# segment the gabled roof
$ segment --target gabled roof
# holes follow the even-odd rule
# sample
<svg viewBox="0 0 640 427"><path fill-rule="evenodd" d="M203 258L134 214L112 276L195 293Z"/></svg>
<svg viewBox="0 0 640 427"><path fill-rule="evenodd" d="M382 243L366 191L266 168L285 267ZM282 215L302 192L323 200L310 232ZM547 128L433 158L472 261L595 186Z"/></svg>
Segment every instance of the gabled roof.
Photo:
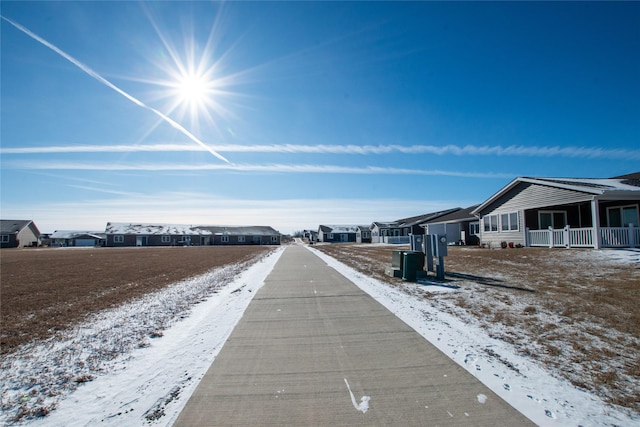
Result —
<svg viewBox="0 0 640 427"><path fill-rule="evenodd" d="M471 212L480 205L478 204L462 209L459 209L450 213L434 218L423 223L421 225L440 223L452 223L457 222L477 220L477 218Z"/></svg>
<svg viewBox="0 0 640 427"><path fill-rule="evenodd" d="M209 235L212 233L208 231L199 231L192 225L170 224L138 223L116 223L108 222L105 231L106 234L133 234L156 235L196 235L200 234Z"/></svg>
<svg viewBox="0 0 640 427"><path fill-rule="evenodd" d="M496 200L520 184L525 183L565 189L584 193L592 195L596 198L612 198L629 196L636 197L640 197L640 187L638 180L627 178L547 178L518 177L512 181L472 211L473 214L477 214ZM636 174L630 174L626 176L636 176Z"/></svg>
<svg viewBox="0 0 640 427"><path fill-rule="evenodd" d="M358 225L320 225L319 228L322 232L329 233L356 233Z"/></svg>
<svg viewBox="0 0 640 427"><path fill-rule="evenodd" d="M383 222L381 221L373 222L371 227L377 226L379 228L404 228L413 226L421 224L430 220L456 211L462 208L457 207L455 208L433 212L416 216L401 219L395 220L397 221Z"/></svg>
<svg viewBox="0 0 640 427"><path fill-rule="evenodd" d="M5 235L10 234L17 234L26 227L31 225L33 230L36 235L41 234L35 225L32 220L0 220L0 233Z"/></svg>
<svg viewBox="0 0 640 427"><path fill-rule="evenodd" d="M246 236L280 236L279 232L269 226L196 226L197 230L210 231L212 235L223 235Z"/></svg>
<svg viewBox="0 0 640 427"><path fill-rule="evenodd" d="M278 236L281 234L269 226L230 226L196 225L166 224L132 223L114 223L108 222L104 233L109 234L160 235L172 235L176 236L191 235L243 235L247 236L256 235L263 235Z"/></svg>
<svg viewBox="0 0 640 427"><path fill-rule="evenodd" d="M375 221L377 222L373 222L370 228L376 226L379 228L399 228L400 224L394 221L387 222L379 221Z"/></svg>
<svg viewBox="0 0 640 427"><path fill-rule="evenodd" d="M433 212L418 216L404 219L398 220L402 227L407 227L424 223L428 221L432 220L459 210L462 209L459 207Z"/></svg>

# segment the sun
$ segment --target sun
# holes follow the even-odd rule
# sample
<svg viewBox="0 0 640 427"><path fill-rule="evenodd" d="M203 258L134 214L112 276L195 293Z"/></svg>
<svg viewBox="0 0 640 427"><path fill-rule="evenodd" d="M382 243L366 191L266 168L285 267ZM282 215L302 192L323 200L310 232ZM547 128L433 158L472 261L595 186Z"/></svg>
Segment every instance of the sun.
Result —
<svg viewBox="0 0 640 427"><path fill-rule="evenodd" d="M181 103L191 106L200 107L206 104L211 95L211 82L207 80L205 76L201 76L193 74L189 74L181 77L177 82L176 87L176 95Z"/></svg>

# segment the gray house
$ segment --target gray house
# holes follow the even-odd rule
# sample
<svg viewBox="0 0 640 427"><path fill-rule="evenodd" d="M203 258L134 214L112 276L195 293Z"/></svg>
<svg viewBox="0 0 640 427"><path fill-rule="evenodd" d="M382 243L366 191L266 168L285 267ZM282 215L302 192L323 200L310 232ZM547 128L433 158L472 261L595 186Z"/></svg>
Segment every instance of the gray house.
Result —
<svg viewBox="0 0 640 427"><path fill-rule="evenodd" d="M279 245L281 240L281 234L269 226L225 226L161 224L133 223L110 223L106 227L106 246L113 247L136 246L198 246L221 245Z"/></svg>
<svg viewBox="0 0 640 427"><path fill-rule="evenodd" d="M86 231L77 231L55 230L49 237L51 247L52 246L67 247L87 247L104 246L106 239L104 232Z"/></svg>
<svg viewBox="0 0 640 427"><path fill-rule="evenodd" d="M464 209L459 209L444 215L428 220L420 225L425 229L425 234L431 234L446 235L448 244L479 245L480 223L478 219L471 212L480 205L474 205Z"/></svg>
<svg viewBox="0 0 640 427"><path fill-rule="evenodd" d="M362 226L362 225L356 227L356 242L359 243L371 243L372 241L370 226Z"/></svg>
<svg viewBox="0 0 640 427"><path fill-rule="evenodd" d="M32 220L0 220L0 247L5 248L12 248L28 246L38 246L40 242L40 232Z"/></svg>
<svg viewBox="0 0 640 427"><path fill-rule="evenodd" d="M318 229L318 242L333 243L337 243L356 242L357 225L320 225Z"/></svg>
<svg viewBox="0 0 640 427"><path fill-rule="evenodd" d="M570 178L540 178L518 177L472 211L480 220L480 238L482 244L493 247L511 243L515 245L554 247L634 247L640 245L639 213L640 207L640 172L628 175L606 179Z"/></svg>
<svg viewBox="0 0 640 427"><path fill-rule="evenodd" d="M390 222L374 222L370 227L372 234L372 243L379 243L404 244L409 244L410 235L420 235L426 233L422 225L428 221L435 219L460 209L460 208L449 209L401 219Z"/></svg>

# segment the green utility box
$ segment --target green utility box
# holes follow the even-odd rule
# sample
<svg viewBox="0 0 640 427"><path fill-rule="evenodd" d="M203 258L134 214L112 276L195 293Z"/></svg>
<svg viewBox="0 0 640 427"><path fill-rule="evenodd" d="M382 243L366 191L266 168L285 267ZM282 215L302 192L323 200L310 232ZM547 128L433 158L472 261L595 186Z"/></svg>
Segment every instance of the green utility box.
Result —
<svg viewBox="0 0 640 427"><path fill-rule="evenodd" d="M420 252L407 251L403 253L403 258L402 279L405 281L416 282L417 278L418 265L419 265Z"/></svg>

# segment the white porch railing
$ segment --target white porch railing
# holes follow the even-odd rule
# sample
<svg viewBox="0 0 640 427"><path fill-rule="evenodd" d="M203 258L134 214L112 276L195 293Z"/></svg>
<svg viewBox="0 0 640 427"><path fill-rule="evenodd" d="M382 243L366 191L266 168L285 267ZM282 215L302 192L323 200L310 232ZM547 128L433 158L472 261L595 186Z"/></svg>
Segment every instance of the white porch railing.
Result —
<svg viewBox="0 0 640 427"><path fill-rule="evenodd" d="M527 229L527 241L529 246L552 247L596 247L594 228L572 228L567 226L563 229L531 230ZM599 228L599 246L604 248L609 247L629 247L633 248L640 244L640 228L632 226L626 227L605 227Z"/></svg>
<svg viewBox="0 0 640 427"><path fill-rule="evenodd" d="M410 236L382 236L381 238L383 243L392 244L409 244L410 240Z"/></svg>

